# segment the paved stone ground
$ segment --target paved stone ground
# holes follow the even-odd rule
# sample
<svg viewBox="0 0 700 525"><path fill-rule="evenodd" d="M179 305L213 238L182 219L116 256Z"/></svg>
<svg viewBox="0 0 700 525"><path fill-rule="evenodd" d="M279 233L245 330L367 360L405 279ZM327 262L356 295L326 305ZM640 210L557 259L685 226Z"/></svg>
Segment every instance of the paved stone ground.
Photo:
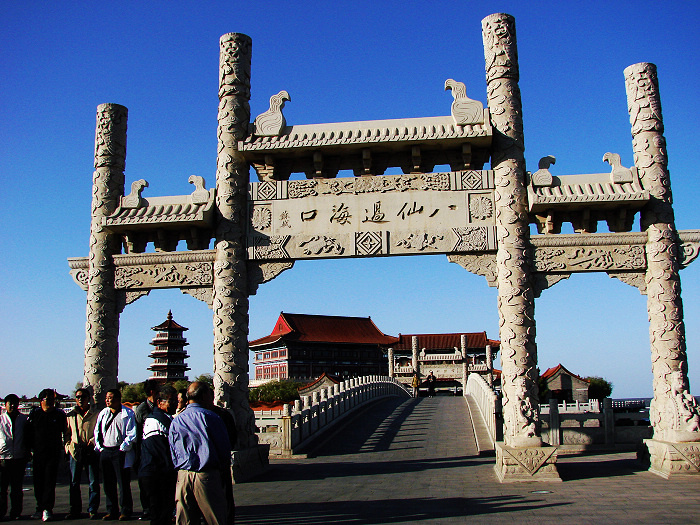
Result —
<svg viewBox="0 0 700 525"><path fill-rule="evenodd" d="M632 523L700 523L700 478L665 480L641 469L633 452L559 457L558 466L563 483L499 484L493 471L494 457L477 457L465 400L457 397L406 399L393 398L383 400L361 411L319 443L308 460L273 460L270 471L253 481L235 486L238 525L292 525L414 523L485 523L515 521L519 524ZM67 510L67 488L63 484L58 491L56 513ZM32 492L26 493L25 511L33 509ZM138 508L138 490L135 481L132 485L135 503Z"/></svg>

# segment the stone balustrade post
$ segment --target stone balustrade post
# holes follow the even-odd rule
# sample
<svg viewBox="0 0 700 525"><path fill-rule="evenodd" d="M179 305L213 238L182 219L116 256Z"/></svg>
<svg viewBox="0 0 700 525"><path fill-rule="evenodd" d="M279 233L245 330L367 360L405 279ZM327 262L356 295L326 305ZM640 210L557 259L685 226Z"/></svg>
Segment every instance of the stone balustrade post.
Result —
<svg viewBox="0 0 700 525"><path fill-rule="evenodd" d="M417 336L412 336L411 342L412 352L412 366L414 373L418 373L420 378L421 371L420 368L420 364L418 358L418 340Z"/></svg>
<svg viewBox="0 0 700 525"><path fill-rule="evenodd" d="M115 289L115 267L112 256L121 252L121 236L110 233L103 225L103 218L115 212L124 193L127 123L128 109L118 104L103 104L97 107L93 183L91 215L90 246L86 317L86 336L84 362L84 386L92 390L96 404L102 408L106 391L117 386L119 349L118 345L119 315L124 306L125 301Z"/></svg>
<svg viewBox="0 0 700 525"><path fill-rule="evenodd" d="M301 399L299 399L294 401L294 413L296 414L301 413L302 409L302 403Z"/></svg>
<svg viewBox="0 0 700 525"><path fill-rule="evenodd" d="M282 408L282 423L281 427L282 437L282 442L281 446L282 450L282 455L291 455L293 450L292 425L291 408L291 404L284 404Z"/></svg>
<svg viewBox="0 0 700 525"><path fill-rule="evenodd" d="M549 399L549 439L550 445L555 446L561 445L561 422L558 407L558 401L555 399Z"/></svg>
<svg viewBox="0 0 700 525"><path fill-rule="evenodd" d="M493 386L493 354L491 345L486 345L486 361L487 371L486 380L489 386Z"/></svg>
<svg viewBox="0 0 700 525"><path fill-rule="evenodd" d="M608 398L603 399L604 424L605 440L605 444L610 446L614 446L615 442L615 421L614 412L612 404L612 399Z"/></svg>
<svg viewBox="0 0 700 525"><path fill-rule="evenodd" d="M644 189L649 191L651 199L641 213L641 229L647 233L646 253L647 259L646 281L654 396L650 408L650 421L653 427L653 440L645 440L651 455L651 470L666 477L686 469L700 475L700 468L686 459L700 440L700 406L690 392L679 266L680 247L674 219L670 176L667 167L668 162L656 67L650 63L637 63L624 70L635 163Z"/></svg>

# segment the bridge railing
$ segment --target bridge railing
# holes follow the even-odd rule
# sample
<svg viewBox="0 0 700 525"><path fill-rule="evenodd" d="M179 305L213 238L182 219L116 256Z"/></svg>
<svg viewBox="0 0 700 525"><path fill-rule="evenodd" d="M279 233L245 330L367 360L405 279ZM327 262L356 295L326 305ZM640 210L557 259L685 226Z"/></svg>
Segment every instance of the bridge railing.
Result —
<svg viewBox="0 0 700 525"><path fill-rule="evenodd" d="M497 413L499 413L501 408L499 399L496 394L480 374L472 373L468 376L467 385L464 394L472 396L478 407L484 420L489 436L494 444L498 439L500 434L498 424Z"/></svg>
<svg viewBox="0 0 700 525"><path fill-rule="evenodd" d="M407 387L393 378L382 376L366 376L348 380L305 396L291 404L284 405L279 414L256 415L256 422L262 431L257 433L259 442L270 444L270 455L290 456L308 444L319 435L356 409L369 402L383 397L394 396L411 397L411 392Z"/></svg>

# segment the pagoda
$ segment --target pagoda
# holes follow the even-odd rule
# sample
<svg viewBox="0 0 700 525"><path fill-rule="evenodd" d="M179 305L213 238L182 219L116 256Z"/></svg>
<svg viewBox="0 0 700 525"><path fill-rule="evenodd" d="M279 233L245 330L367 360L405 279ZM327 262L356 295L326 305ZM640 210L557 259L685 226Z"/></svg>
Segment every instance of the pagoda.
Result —
<svg viewBox="0 0 700 525"><path fill-rule="evenodd" d="M186 364L185 359L189 357L184 348L188 344L182 333L189 329L173 321L172 312L169 311L165 322L151 328L158 333L150 343L155 348L149 355L155 362L147 369L153 371L150 378L162 383L169 383L180 380L187 380L186 371L190 369Z"/></svg>

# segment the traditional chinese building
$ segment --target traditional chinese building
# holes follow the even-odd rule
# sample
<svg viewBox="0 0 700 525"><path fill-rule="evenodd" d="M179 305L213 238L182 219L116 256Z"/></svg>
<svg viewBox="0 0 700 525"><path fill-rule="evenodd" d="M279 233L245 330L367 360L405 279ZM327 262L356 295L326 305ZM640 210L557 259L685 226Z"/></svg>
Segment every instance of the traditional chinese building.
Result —
<svg viewBox="0 0 700 525"><path fill-rule="evenodd" d="M150 379L154 379L162 383L168 383L180 380L187 380L186 371L190 369L186 364L185 359L189 357L184 348L189 344L182 334L189 329L174 321L171 311L169 311L166 321L152 328L157 334L150 343L155 348L149 355L155 362L147 369L153 371Z"/></svg>
<svg viewBox="0 0 700 525"><path fill-rule="evenodd" d="M558 401L575 402L587 402L589 398L588 390L590 385L589 381L571 372L560 363L556 366L548 369L540 376L540 381L545 383L546 389L540 393L540 402L546 403L551 399L557 399Z"/></svg>
<svg viewBox="0 0 700 525"><path fill-rule="evenodd" d="M388 375L388 367L384 348L397 342L397 338L382 333L370 318L297 314L281 312L271 335L249 342L249 346L254 355L253 363L255 368L253 384L274 379L291 379L307 382L313 381L324 373L344 379L368 375Z"/></svg>
<svg viewBox="0 0 700 525"><path fill-rule="evenodd" d="M494 379L493 361L499 349L500 341L488 339L486 332L475 333L421 334L399 334L398 341L389 348L388 355L390 375L403 383L410 384L414 372L418 372L421 382L432 371L437 380L437 387L456 389L462 388L469 373L483 374L488 383L493 385Z"/></svg>

